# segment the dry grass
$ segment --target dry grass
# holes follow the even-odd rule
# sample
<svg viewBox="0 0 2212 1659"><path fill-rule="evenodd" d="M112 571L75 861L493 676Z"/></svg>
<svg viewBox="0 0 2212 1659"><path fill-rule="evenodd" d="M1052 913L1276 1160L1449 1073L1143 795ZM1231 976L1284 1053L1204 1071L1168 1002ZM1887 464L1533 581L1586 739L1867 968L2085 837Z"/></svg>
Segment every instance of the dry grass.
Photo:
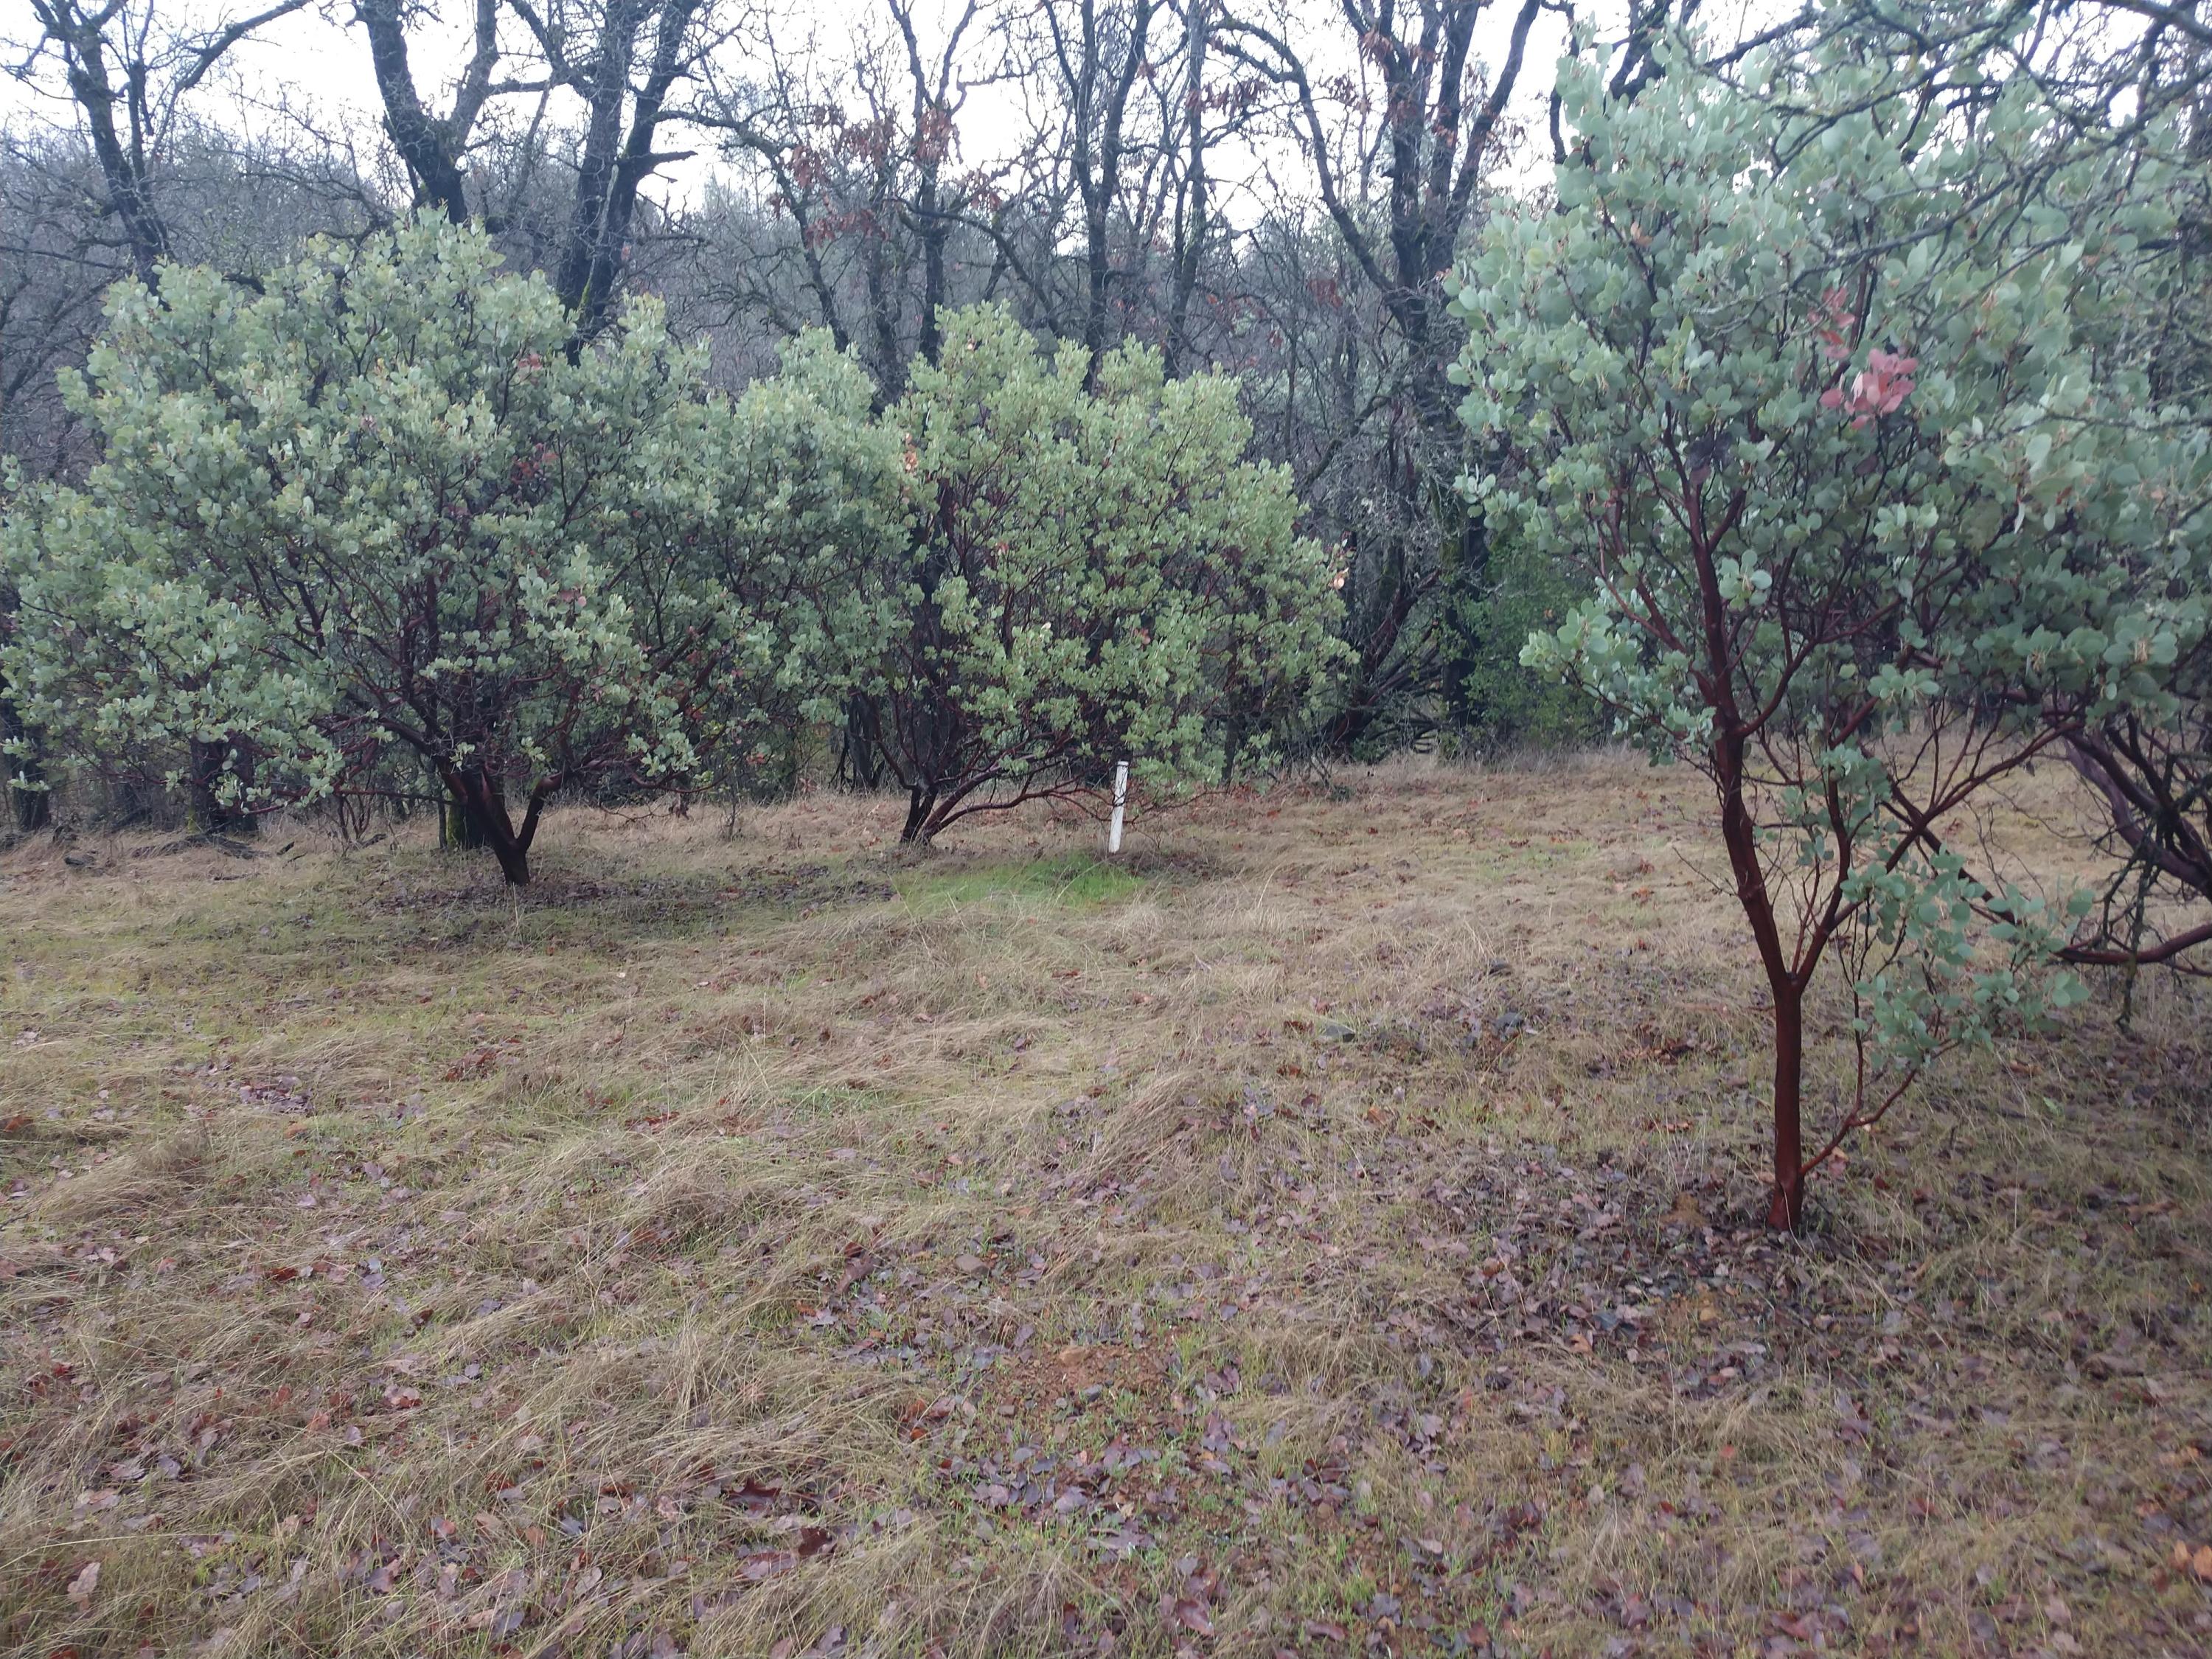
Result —
<svg viewBox="0 0 2212 1659"><path fill-rule="evenodd" d="M1034 815L901 860L891 805L821 797L747 815L734 842L701 820L557 818L527 895L410 840L349 854L312 839L252 863L118 844L12 854L0 892L9 952L0 1085L0 1650L28 1653L1349 1654L1353 1652L2189 1654L2212 1642L2205 1588L2176 1557L2211 1543L2204 1001L2148 981L2125 1036L2104 996L2058 1035L1960 1061L1820 1190L1816 1231L1795 1243L1760 1234L1759 1029L1694 778L1606 760L1534 771L1375 773L1339 799L1296 792L1224 800L1141 827L1122 866L1092 863L1093 827ZM2055 870L2072 855L2018 817L1996 829Z"/></svg>

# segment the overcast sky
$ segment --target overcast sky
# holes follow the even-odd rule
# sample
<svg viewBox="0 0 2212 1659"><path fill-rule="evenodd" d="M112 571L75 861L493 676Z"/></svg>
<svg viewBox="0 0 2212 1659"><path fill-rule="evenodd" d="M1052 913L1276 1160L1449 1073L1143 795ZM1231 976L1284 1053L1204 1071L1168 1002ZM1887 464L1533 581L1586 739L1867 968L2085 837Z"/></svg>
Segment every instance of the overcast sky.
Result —
<svg viewBox="0 0 2212 1659"><path fill-rule="evenodd" d="M285 108L312 115L325 127L343 120L370 137L380 116L363 37L343 0L322 0L322 3L275 22L233 53L216 84L204 85L193 97L193 109L215 118L253 125L282 120ZM854 36L889 27L882 0L791 0L779 8L778 37L791 49L811 30L839 57ZM970 165L988 164L1018 142L1022 125L1011 91L986 86L973 92L958 123L962 160ZM416 76L429 99L432 86L451 82L465 55L470 9L465 0L442 0L443 27L419 23L410 33ZM1565 42L1564 20L1547 12L1532 34L1515 116L1540 131L1553 62ZM50 58L36 87L9 78L0 81L0 116L12 126L39 119L73 125L74 115ZM155 0L164 18L181 15L210 23L258 9L261 0ZM1504 61L1513 10L1505 0L1495 0L1478 25L1477 56L1492 65ZM1340 15L1325 0L1308 0L1312 11L1304 40L1349 52L1350 40ZM722 164L710 153L664 172L665 187L681 196L694 195ZM940 42L951 8L942 0L921 0L918 22ZM33 25L19 12L19 20L1 27L18 39ZM743 53L732 52L723 60L732 74L743 74ZM25 10L20 0L0 0L0 10ZM135 12L148 0L129 0Z"/></svg>
<svg viewBox="0 0 2212 1659"><path fill-rule="evenodd" d="M364 156L388 161L367 45L348 0L314 0L307 9L273 22L234 51L190 100L195 115L234 126L259 127L274 137L302 117L325 135L349 128ZM826 74L848 59L855 38L887 36L892 26L884 0L720 0L722 17L769 18L783 58L804 57L811 36ZM1215 150L1216 211L1246 222L1313 191L1304 156L1285 141ZM1545 106L1568 27L1559 14L1547 10L1534 24L1510 118L1527 137L1498 173L1504 183L1548 178ZM433 109L444 109L470 44L471 0L430 0L409 31L416 80ZM1308 53L1314 78L1359 68L1339 0L1244 0L1235 9L1275 23L1278 5L1292 9L1290 39ZM1025 131L1020 88L1004 83L972 88L957 123L959 161L968 167L987 167L1016 148ZM55 58L48 53L33 78L0 77L0 123L76 125ZM739 173L719 155L712 135L665 127L666 145L696 148L694 158L665 166L647 193L675 204L696 200L715 179ZM124 0L132 16L185 17L209 28L262 9L270 0ZM1509 50L1515 0L1491 0L1478 21L1474 57L1487 66L1502 64ZM1712 30L1773 16L1784 0L1713 0L1705 21ZM933 58L963 0L915 0L925 56ZM743 80L750 70L744 42L760 34L747 28L715 58L716 75L726 82ZM1578 14L1595 17L1601 40L1621 29L1626 0L1580 0ZM21 40L33 27L25 0L0 0L0 40ZM963 44L963 60L979 66L988 55L985 34L993 0L988 1ZM502 13L502 41L518 48L530 44L518 20ZM580 106L562 92L550 111L556 119L580 116ZM502 72L526 77L530 63L518 56ZM1224 81L1239 71L1216 56L1213 74ZM526 119L529 100L510 100L510 113ZM20 49L9 54L11 68L24 61Z"/></svg>

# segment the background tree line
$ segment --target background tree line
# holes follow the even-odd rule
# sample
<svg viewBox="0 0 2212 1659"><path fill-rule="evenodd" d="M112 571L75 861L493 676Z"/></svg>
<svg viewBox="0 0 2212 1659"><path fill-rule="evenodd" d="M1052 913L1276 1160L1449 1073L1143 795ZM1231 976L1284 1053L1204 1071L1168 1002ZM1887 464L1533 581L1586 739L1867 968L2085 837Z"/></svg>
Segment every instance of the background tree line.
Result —
<svg viewBox="0 0 2212 1659"><path fill-rule="evenodd" d="M125 274L155 283L163 261L208 265L246 285L264 280L318 233L356 240L423 209L483 228L514 269L541 271L588 334L631 292L659 297L677 334L710 342L710 378L733 390L773 368L780 343L818 327L865 365L878 409L902 394L912 363L937 359L946 308L995 302L1044 339L1078 342L1094 364L1127 341L1157 349L1170 378L1210 369L1233 375L1258 458L1291 469L1305 533L1342 553L1347 672L1304 744L1316 754L1372 757L1401 745L1583 737L1595 729L1577 701L1542 689L1515 662L1520 626L1560 598L1532 564L1500 599L1486 548L1453 488L1466 460L1446 374L1458 337L1444 313L1442 276L1522 134L1511 119L1539 88L1528 44L1542 11L1485 0L1316 9L1083 0L930 9L891 0L834 35L804 9L684 0L422 8L364 0L334 25L356 102L317 101L252 54L308 25L299 4L225 9L181 0L38 0L9 45L18 87L0 161L0 444L29 478L75 477L97 448L55 379L88 355L107 285ZM1639 40L1661 21L1639 13L1625 21Z"/></svg>

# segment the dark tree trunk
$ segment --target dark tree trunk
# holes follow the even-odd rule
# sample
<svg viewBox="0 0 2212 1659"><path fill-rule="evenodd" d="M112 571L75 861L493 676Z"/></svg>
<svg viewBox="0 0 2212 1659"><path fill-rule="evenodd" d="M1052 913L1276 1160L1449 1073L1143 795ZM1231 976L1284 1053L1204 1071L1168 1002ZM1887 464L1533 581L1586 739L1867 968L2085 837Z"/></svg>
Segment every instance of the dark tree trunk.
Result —
<svg viewBox="0 0 2212 1659"><path fill-rule="evenodd" d="M1447 719L1462 732L1477 731L1488 713L1470 694L1469 683L1480 664L1484 643L1474 627L1474 611L1482 601L1488 569L1489 547L1486 526L1478 510L1454 499L1456 491L1439 491L1437 512L1443 526L1440 575L1443 595L1441 619L1443 676Z"/></svg>
<svg viewBox="0 0 2212 1659"><path fill-rule="evenodd" d="M188 826L198 834L255 835L258 824L254 814L229 806L220 798L219 787L227 768L234 769L242 782L252 782L251 760L226 738L210 741L193 740L188 748Z"/></svg>
<svg viewBox="0 0 2212 1659"><path fill-rule="evenodd" d="M1740 904L1751 927L1772 1000L1773 1098L1773 1188L1767 1219L1777 1229L1795 1231L1803 1220L1805 1186L1802 1129L1804 989L1814 958L1793 964L1784 950L1758 844L1756 823L1746 790L1747 744L1729 681L1717 589L1710 583L1711 558L1701 555L1699 569L1706 588L1709 687L1721 687L1718 696L1708 692L1720 730L1712 751L1713 769L1721 805L1721 828Z"/></svg>
<svg viewBox="0 0 2212 1659"><path fill-rule="evenodd" d="M48 827L52 821L51 793L46 788L28 787L12 781L9 786L10 817L15 831L28 835ZM27 761L16 763L16 774L36 784L39 781L35 763Z"/></svg>
<svg viewBox="0 0 2212 1659"><path fill-rule="evenodd" d="M947 287L945 246L951 224L939 210L937 182L933 167L917 203L917 216L927 228L922 231L924 282L917 350L921 357L934 366L941 356L942 334L938 314L944 307Z"/></svg>
<svg viewBox="0 0 2212 1659"><path fill-rule="evenodd" d="M1360 653L1344 696L1342 708L1327 727L1325 739L1329 753L1349 756L1380 717L1389 697L1410 683L1425 682L1431 670L1425 656L1435 637L1434 629L1422 629L1419 637L1406 641L1406 626L1421 600L1435 589L1436 579L1407 570L1402 548L1393 548L1373 602L1364 605L1352 633ZM1408 654L1393 664L1403 640Z"/></svg>
<svg viewBox="0 0 2212 1659"><path fill-rule="evenodd" d="M531 878L526 848L494 843L491 848L507 883L513 887L527 885Z"/></svg>
<svg viewBox="0 0 2212 1659"><path fill-rule="evenodd" d="M870 236L864 266L864 283L870 319L873 330L881 396L886 404L896 401L904 390L907 364L899 343L900 292L891 283L888 268L888 239L880 233ZM879 193L875 208L878 216L888 211L887 198Z"/></svg>
<svg viewBox="0 0 2212 1659"><path fill-rule="evenodd" d="M38 734L25 723L13 698L0 695L0 772L8 778L9 817L17 833L28 834L45 828L51 823L51 795L46 787ZM12 755L5 751L9 747L20 747L24 752Z"/></svg>
<svg viewBox="0 0 2212 1659"><path fill-rule="evenodd" d="M34 0L34 11L48 38L61 46L71 94L84 118L88 136L107 193L107 206L121 225L138 280L150 289L157 286L157 263L170 252L169 234L149 189L143 130L132 117L139 112L131 96L134 65L126 58L125 84L119 90L108 64L109 42L102 33L112 13L87 17L69 0L44 4ZM129 129L118 123L121 113Z"/></svg>
<svg viewBox="0 0 2212 1659"><path fill-rule="evenodd" d="M1487 541L1468 534L1470 516L1455 501L1465 434L1456 417L1461 397L1449 381L1452 359L1466 337L1447 323L1443 280L1478 204L1485 161L1518 82L1528 38L1546 0L1518 0L1504 59L1484 84L1473 49L1479 23L1493 0L1431 0L1418 8L1344 9L1382 82L1376 155L1390 188L1381 203L1346 190L1366 174L1358 167L1343 170L1308 72L1304 48L1250 22L1224 14L1215 30L1228 53L1283 76L1296 96L1300 141L1312 164L1320 198L1356 270L1382 305L1402 342L1411 374L1407 392L1423 441L1414 458L1415 486L1436 518L1447 596L1439 610L1444 694L1453 715L1466 715L1465 683L1472 652L1455 627L1453 595L1479 591L1486 563Z"/></svg>
<svg viewBox="0 0 2212 1659"><path fill-rule="evenodd" d="M466 850L480 850L487 844L478 823L459 796L449 790L441 810L441 836L447 846Z"/></svg>
<svg viewBox="0 0 2212 1659"><path fill-rule="evenodd" d="M398 0L359 0L355 9L368 36L371 63L385 113L385 129L412 181L416 206L441 210L454 224L465 224L469 216L462 171L440 123L423 107L416 88Z"/></svg>
<svg viewBox="0 0 2212 1659"><path fill-rule="evenodd" d="M1095 384L1098 367L1109 342L1111 289L1115 274L1111 263L1109 237L1126 154L1125 123L1131 91L1148 66L1147 41L1157 0L1136 0L1125 19L1119 62L1112 62L1097 6L1085 0L1078 8L1079 36L1073 42L1057 38L1060 58L1072 78L1065 89L1073 138L1071 161L1074 183L1084 206L1085 286L1083 343L1089 359L1088 383ZM1061 24L1053 8L1042 14L1057 36Z"/></svg>
<svg viewBox="0 0 2212 1659"><path fill-rule="evenodd" d="M562 302L578 317L580 331L589 331L588 325L606 307L606 294L592 292L592 281L607 232L605 220L618 163L623 106L638 17L633 0L614 0L603 31L598 57L587 78L576 88L588 110L565 247L555 283Z"/></svg>
<svg viewBox="0 0 2212 1659"><path fill-rule="evenodd" d="M205 834L219 826L222 807L216 792L216 781L221 775L223 744L192 740L188 746L187 786L187 826L192 832Z"/></svg>
<svg viewBox="0 0 2212 1659"><path fill-rule="evenodd" d="M922 57L908 0L890 0L890 9L905 44L913 94L913 156L916 167L916 181L909 218L922 246L923 279L917 352L932 365L939 361L942 340L938 314L947 296L946 246L955 223L940 190L943 164L949 154L953 134L952 67L960 40L977 10L972 0L951 29L933 81Z"/></svg>
<svg viewBox="0 0 2212 1659"><path fill-rule="evenodd" d="M934 815L938 798L936 790L916 784L909 788L909 810L899 839L902 844L926 843L933 831L931 822Z"/></svg>
<svg viewBox="0 0 2212 1659"><path fill-rule="evenodd" d="M155 28L155 15L126 10L118 0L88 11L79 0L29 0L30 11L46 42L59 49L72 98L77 106L106 188L108 207L121 224L137 277L150 289L158 287L158 262L171 252L169 232L154 199L149 178L177 101L199 83L230 49L261 27L304 7L307 0L280 0L255 15L222 26L194 40Z"/></svg>
<svg viewBox="0 0 2212 1659"><path fill-rule="evenodd" d="M1164 369L1171 379L1187 372L1190 350L1188 316L1200 272L1209 226L1203 115L1205 105L1205 67L1210 27L1207 0L1193 0L1188 25L1185 100L1187 171L1185 188L1178 202L1170 314L1165 332Z"/></svg>
<svg viewBox="0 0 2212 1659"><path fill-rule="evenodd" d="M881 787L885 768L881 750L879 712L869 699L857 695L848 697L845 706L845 727L839 763L840 776L850 787L871 792Z"/></svg>
<svg viewBox="0 0 2212 1659"><path fill-rule="evenodd" d="M1806 1180L1804 1173L1801 1115L1803 1060L1802 992L1787 982L1772 988L1775 1001L1773 1018L1773 1190L1767 1220L1771 1228L1794 1232L1803 1222Z"/></svg>
<svg viewBox="0 0 2212 1659"><path fill-rule="evenodd" d="M459 767L441 763L440 769L449 793L471 825L478 844L491 850L507 883L520 887L530 881L529 852L544 805L558 780L541 783L533 792L521 825L516 826L511 818L500 781L481 766Z"/></svg>
<svg viewBox="0 0 2212 1659"><path fill-rule="evenodd" d="M646 79L635 94L626 135L622 120L639 33L652 9L651 0L611 0L592 63L575 83L589 110L569 229L556 280L556 291L576 316L580 335L594 333L608 315L624 263L641 183L660 164L690 154L662 154L653 149L670 90L683 71L682 54L698 0L665 0L661 6Z"/></svg>

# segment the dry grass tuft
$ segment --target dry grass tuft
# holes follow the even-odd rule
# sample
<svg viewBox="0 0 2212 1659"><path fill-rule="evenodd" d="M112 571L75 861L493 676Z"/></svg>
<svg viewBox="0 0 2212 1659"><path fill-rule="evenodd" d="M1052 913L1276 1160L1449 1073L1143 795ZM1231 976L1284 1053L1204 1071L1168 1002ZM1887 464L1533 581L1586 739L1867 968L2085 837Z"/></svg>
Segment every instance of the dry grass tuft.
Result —
<svg viewBox="0 0 2212 1659"><path fill-rule="evenodd" d="M704 818L558 817L527 894L411 839L351 852L291 830L292 854L249 862L115 843L78 866L27 847L0 867L11 953L0 1079L0 1650L42 1654L1349 1655L1355 1652L2200 1654L2212 1641L2204 997L2147 979L2122 1034L2114 987L2061 1032L1960 1061L1820 1189L1816 1229L1793 1243L1759 1231L1761 1030L1694 779L1599 757L1519 771L1387 768L1326 792L1240 795L1139 825L1127 860L1101 864L1091 824L1040 812L979 829L940 854L899 854L892 805L819 795L744 815L734 840ZM2054 880L2076 860L2059 793L2013 803L1982 832Z"/></svg>

